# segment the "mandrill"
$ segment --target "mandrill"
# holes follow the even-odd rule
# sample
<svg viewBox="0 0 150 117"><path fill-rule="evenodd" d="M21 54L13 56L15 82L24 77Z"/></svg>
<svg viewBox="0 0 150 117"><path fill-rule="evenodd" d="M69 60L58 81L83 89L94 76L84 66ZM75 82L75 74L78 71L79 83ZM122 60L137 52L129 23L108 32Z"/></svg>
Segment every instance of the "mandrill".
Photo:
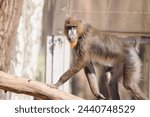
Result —
<svg viewBox="0 0 150 117"><path fill-rule="evenodd" d="M93 64L95 61L105 66L111 67L113 69L114 66L118 64L122 64L123 66L123 84L126 89L130 91L134 99L147 99L143 93L141 91L138 85L138 81L140 80L141 74L141 62L139 58L138 54L135 48L131 45L130 44L114 35L102 32L89 24L85 23L79 19L78 18L70 17L65 20L64 28L64 32L71 46L74 50L76 54L77 58L73 66L68 69L60 78L56 84L50 86L56 88L57 88L62 85L73 76L83 68L85 72L87 78L92 92L95 96L101 99L105 99L105 98L99 91L97 81Z"/></svg>

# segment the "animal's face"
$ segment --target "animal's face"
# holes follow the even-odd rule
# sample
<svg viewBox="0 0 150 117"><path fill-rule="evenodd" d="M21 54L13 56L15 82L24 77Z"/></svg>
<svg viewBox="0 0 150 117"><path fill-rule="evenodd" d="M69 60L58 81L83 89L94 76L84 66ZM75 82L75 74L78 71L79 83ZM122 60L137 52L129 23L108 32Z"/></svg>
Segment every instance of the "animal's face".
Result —
<svg viewBox="0 0 150 117"><path fill-rule="evenodd" d="M78 18L69 17L71 18L67 18L65 21L64 30L64 32L70 43L72 48L74 48L77 44L78 39L81 34L82 30L81 32L82 24L81 20L77 19Z"/></svg>
<svg viewBox="0 0 150 117"><path fill-rule="evenodd" d="M70 42L74 42L77 38L77 25L68 24L67 23L65 27L66 31L66 35Z"/></svg>

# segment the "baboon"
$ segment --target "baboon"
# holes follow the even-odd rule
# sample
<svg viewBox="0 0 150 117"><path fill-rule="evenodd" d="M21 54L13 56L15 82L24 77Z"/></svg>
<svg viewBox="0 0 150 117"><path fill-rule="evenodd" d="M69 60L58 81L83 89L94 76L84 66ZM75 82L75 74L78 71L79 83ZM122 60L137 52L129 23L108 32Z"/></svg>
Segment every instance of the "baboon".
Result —
<svg viewBox="0 0 150 117"><path fill-rule="evenodd" d="M64 29L64 33L69 41L71 46L74 50L76 54L77 58L73 66L68 69L60 78L56 84L50 86L56 88L57 88L62 85L74 75L83 68L85 72L87 78L92 92L95 96L101 99L105 99L105 97L99 92L98 85L96 79L93 63L95 61L105 66L112 67L118 64L122 64L123 74L123 84L126 89L130 91L135 99L147 99L143 93L141 91L138 85L137 81L139 81L141 76L141 62L135 48L131 45L125 41L112 34L106 33L103 32L95 28L91 25L86 23L79 19L74 17L70 17L65 20Z"/></svg>

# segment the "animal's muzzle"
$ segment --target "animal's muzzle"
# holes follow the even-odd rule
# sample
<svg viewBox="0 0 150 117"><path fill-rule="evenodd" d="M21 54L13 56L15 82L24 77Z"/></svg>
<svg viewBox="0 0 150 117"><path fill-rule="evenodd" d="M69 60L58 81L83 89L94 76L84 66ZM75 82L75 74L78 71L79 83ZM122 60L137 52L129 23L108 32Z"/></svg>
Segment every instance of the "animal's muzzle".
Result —
<svg viewBox="0 0 150 117"><path fill-rule="evenodd" d="M68 37L69 41L73 41L76 40L77 36L76 31L76 29L72 27L72 28L68 30Z"/></svg>

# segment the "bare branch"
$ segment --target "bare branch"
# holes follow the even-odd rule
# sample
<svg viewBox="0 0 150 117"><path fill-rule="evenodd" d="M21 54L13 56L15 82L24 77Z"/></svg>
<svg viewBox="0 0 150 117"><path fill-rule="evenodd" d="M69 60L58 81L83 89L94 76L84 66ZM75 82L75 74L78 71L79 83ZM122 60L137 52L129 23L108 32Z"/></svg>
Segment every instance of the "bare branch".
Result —
<svg viewBox="0 0 150 117"><path fill-rule="evenodd" d="M1 71L0 72L0 89L7 90L5 91L10 91L21 94L25 94L29 95L34 96L41 99L53 99L51 100L56 99L56 100L63 99L83 99L81 98L80 98L71 94L61 91L60 90L48 87L46 84L36 81L32 80L22 77L14 76Z"/></svg>

